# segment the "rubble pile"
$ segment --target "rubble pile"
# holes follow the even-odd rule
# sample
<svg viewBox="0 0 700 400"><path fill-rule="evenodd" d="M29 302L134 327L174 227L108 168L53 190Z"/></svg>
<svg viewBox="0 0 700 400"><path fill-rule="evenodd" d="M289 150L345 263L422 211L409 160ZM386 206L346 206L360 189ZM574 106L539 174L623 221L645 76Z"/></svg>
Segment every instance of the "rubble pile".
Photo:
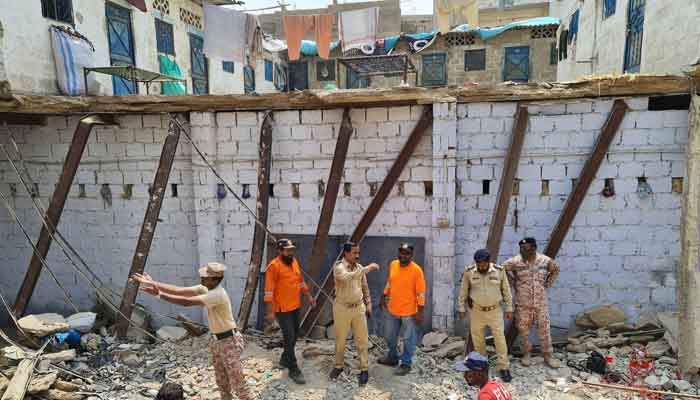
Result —
<svg viewBox="0 0 700 400"><path fill-rule="evenodd" d="M19 327L36 334L65 335L73 329L80 332L78 343L52 343L40 358L29 384L27 398L57 400L145 400L154 398L163 382L172 381L182 384L188 399L219 400L209 353L210 336L188 322L177 326L163 326L154 333L160 340L155 342L147 335L133 333L123 341L116 339L103 321L95 320L92 315L78 315L64 318L53 313L24 317ZM510 358L513 381L505 385L515 398L529 400L559 399L570 400L642 399L638 393L588 385L609 382L616 376L621 379L617 384L632 385L671 392L696 394L697 387L679 376L673 343L677 343L677 317L666 313L642 318L634 325L628 324L623 313L609 305L579 315L580 329L570 334L565 344L554 353L564 366L558 369L547 368L542 357L532 356L533 365L526 368L514 357ZM348 341L345 371L336 382L329 382L328 374L333 367L334 341L326 338L301 340L297 347L299 362L309 384L301 386L292 382L278 363L282 351L280 332L268 333L251 331L246 334L247 346L243 355L244 373L253 392L265 400L307 399L312 400L401 400L405 399L434 400L438 399L459 400L476 398L476 389L468 386L461 375L453 370L453 363L465 354L464 337L452 337L442 332L431 332L424 335L414 357L413 368L407 376L395 376L392 368L379 365L375 361L386 354L386 341L374 335L370 341L370 383L363 388L357 385L357 355L352 341ZM31 356L24 347L8 346L0 350L0 396L6 390L21 361ZM618 375L599 375L582 368L593 350L608 358L608 371ZM643 354L643 360L635 365L630 357ZM149 321L148 315L143 315L140 321ZM489 345L489 352L494 356L494 349ZM631 364L638 366L632 373Z"/></svg>

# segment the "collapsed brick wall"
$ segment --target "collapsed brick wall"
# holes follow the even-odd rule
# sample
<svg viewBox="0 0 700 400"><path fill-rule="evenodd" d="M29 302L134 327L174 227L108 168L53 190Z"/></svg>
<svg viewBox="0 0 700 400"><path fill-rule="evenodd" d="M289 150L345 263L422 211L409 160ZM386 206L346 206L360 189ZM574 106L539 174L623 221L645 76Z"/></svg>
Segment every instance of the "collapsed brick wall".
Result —
<svg viewBox="0 0 700 400"><path fill-rule="evenodd" d="M626 99L631 108L558 255L563 274L550 293L553 321L558 325L567 325L580 310L597 304L617 303L633 318L644 310L675 308L675 273L680 251L680 194L673 191L684 176L684 148L687 138L687 111L647 111L647 98ZM461 273L476 249L484 246L513 122L516 103L432 104L434 120L367 235L425 237L425 267L431 281L432 319L434 328L455 328L454 303ZM158 115L130 115L119 117L119 125L94 128L61 220L61 230L101 277L116 287L123 285L130 266L167 125ZM182 136L147 268L157 278L185 285L197 282L196 265L213 259L231 266L226 282L236 309L245 284L253 230L252 219L229 193L224 199L217 198L218 182ZM530 119L518 173L519 193L512 198L498 261L517 252L517 240L526 235L536 236L543 250L550 232L608 114L613 100L575 100L529 105ZM321 204L342 115L341 109L274 112L273 146L269 224L272 232L314 235ZM355 109L350 114L354 128L330 235L350 235L421 114L423 106L402 107ZM190 113L193 138L239 195L248 190L247 206L256 208L258 134L265 114L253 112ZM47 206L78 119L51 116L45 126L12 126L37 183L42 201ZM32 251L5 210L0 210L1 290L12 299L19 288ZM14 204L36 240L41 223L7 162L1 162L0 191L15 194ZM91 308L95 297L69 266L55 244L48 257L58 276L82 307ZM44 272L29 309L67 311L55 285ZM153 301L145 296L138 299L158 312L182 312L181 308ZM608 199L600 195L606 179L613 179L616 195ZM641 176L654 192L644 200L637 192ZM106 185L112 193L111 206L100 197ZM133 197L126 199L127 185L132 185ZM201 313L190 310L190 317L202 319Z"/></svg>

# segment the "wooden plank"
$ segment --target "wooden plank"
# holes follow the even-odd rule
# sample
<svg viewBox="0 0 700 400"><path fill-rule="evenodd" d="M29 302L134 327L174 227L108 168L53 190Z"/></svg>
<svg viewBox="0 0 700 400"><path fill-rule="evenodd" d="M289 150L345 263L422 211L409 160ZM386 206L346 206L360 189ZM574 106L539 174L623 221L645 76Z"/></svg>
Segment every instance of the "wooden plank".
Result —
<svg viewBox="0 0 700 400"><path fill-rule="evenodd" d="M96 96L86 97L14 95L9 99L0 98L0 113L55 114L76 114L92 112L113 113L153 113L202 111L213 112L243 110L257 110L320 109L324 108L390 106L425 104L440 102L531 101L630 96L644 96L660 94L686 94L700 83L700 78L696 77L641 75L623 75L590 78L575 82L511 85L496 84L465 88L426 88L418 87L402 88L323 90L310 90L299 92L265 94L256 96L250 95L198 95L170 96L158 95L136 96Z"/></svg>
<svg viewBox="0 0 700 400"><path fill-rule="evenodd" d="M134 273L143 273L156 229L162 204L167 192L167 186L181 132L179 125L175 121L170 120L167 134L161 153L158 167L151 187L151 191L143 222L122 298L120 309L121 313L117 325L116 333L120 337L126 337L132 312L139 288L139 283L129 279Z"/></svg>
<svg viewBox="0 0 700 400"><path fill-rule="evenodd" d="M572 223L585 197L588 190L598 171L626 113L628 108L626 104L623 100L616 100L599 136L598 137L593 150L583 167L576 184L568 198L548 242L547 248L545 249L544 254L552 258L556 257Z"/></svg>
<svg viewBox="0 0 700 400"><path fill-rule="evenodd" d="M258 195L256 212L258 220L265 226L267 225L269 197L269 187L272 156L271 148L272 144L272 117L270 113L266 113L260 130L259 149L258 182L257 187ZM262 262L265 244L266 232L260 224L255 224L254 231L252 248L246 284L239 311L238 318L239 328L244 331L247 327L247 324L253 304L258 283L258 279Z"/></svg>
<svg viewBox="0 0 700 400"><path fill-rule="evenodd" d="M43 224L36 246L37 252L33 253L29 266L13 307L15 315L19 317L23 315L30 300L41 273L42 267L42 260L46 258L52 243L52 238L58 224L81 159L93 126L113 123L112 118L98 115L90 115L80 120L73 136L72 141L64 162L62 172L53 194L46 216L47 224Z"/></svg>
<svg viewBox="0 0 700 400"><path fill-rule="evenodd" d="M49 341L46 341L38 351L27 358L21 360L1 399L2 400L22 400L24 399L32 377L33 375L34 369Z"/></svg>
<svg viewBox="0 0 700 400"><path fill-rule="evenodd" d="M322 263L325 258L326 245L336 202L344 169L345 162L353 129L349 114L349 109L344 109L343 118L339 132L333 159L325 191L323 204L312 248L312 252L309 264L309 273L312 278L318 282L321 278Z"/></svg>
<svg viewBox="0 0 700 400"><path fill-rule="evenodd" d="M487 242L487 248L492 256L493 262L497 262L503 232L518 166L523 146L528 119L528 112L527 107L522 106L518 106L512 133L508 152L505 160L500 182L496 205L494 209L490 225Z"/></svg>
<svg viewBox="0 0 700 400"><path fill-rule="evenodd" d="M576 184L568 198L548 242L544 254L550 257L555 258L581 205L592 182L595 177L612 141L620 126L628 108L624 100L616 100L608 117L597 139L593 149L580 174ZM507 346L511 348L518 334L517 330L512 323L506 334Z"/></svg>
<svg viewBox="0 0 700 400"><path fill-rule="evenodd" d="M414 152L426 130L431 127L433 122L432 107L428 106L424 110L423 114L407 140L388 173L357 226L350 237L350 241L359 243L364 236L381 209L384 203ZM302 321L300 331L303 335L307 335L313 327L328 299L326 295L320 293L316 296L317 302L316 306L310 308L305 315ZM332 293L334 289L334 280L331 272L326 278L322 285L324 293Z"/></svg>

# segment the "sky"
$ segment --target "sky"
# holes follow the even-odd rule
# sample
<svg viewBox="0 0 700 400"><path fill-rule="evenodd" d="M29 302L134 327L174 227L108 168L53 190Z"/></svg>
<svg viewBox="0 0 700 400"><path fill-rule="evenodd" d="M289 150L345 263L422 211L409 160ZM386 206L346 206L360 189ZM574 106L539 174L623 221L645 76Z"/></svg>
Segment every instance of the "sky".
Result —
<svg viewBox="0 0 700 400"><path fill-rule="evenodd" d="M401 0L402 15L428 14L432 14L432 0ZM290 5L288 9L300 9L323 8L332 2L329 0L280 0ZM251 10L273 6L278 4L277 0L244 0L246 4L242 7L236 7L236 9L247 10ZM338 0L338 3L344 3L357 2L352 0ZM358 2L367 0L358 0Z"/></svg>

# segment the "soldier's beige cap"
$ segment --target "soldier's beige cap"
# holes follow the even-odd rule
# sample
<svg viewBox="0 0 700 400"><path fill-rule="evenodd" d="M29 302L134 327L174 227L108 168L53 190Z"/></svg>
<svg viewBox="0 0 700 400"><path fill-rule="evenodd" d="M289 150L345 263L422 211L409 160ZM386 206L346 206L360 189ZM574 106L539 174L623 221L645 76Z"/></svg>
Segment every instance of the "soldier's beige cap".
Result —
<svg viewBox="0 0 700 400"><path fill-rule="evenodd" d="M223 264L215 262L210 262L199 268L200 277L206 278L207 277L223 277L226 269L226 266Z"/></svg>

